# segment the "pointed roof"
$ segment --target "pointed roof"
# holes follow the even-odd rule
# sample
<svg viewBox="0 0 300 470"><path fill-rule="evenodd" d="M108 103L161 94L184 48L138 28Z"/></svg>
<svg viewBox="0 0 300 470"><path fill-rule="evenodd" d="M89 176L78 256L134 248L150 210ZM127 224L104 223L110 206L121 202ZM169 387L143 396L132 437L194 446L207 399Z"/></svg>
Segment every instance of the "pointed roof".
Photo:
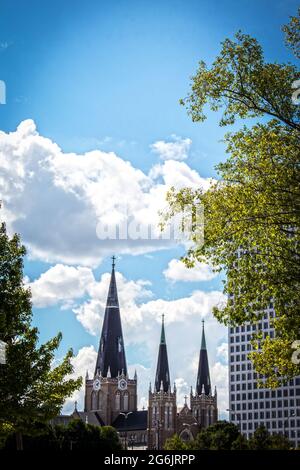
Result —
<svg viewBox="0 0 300 470"><path fill-rule="evenodd" d="M204 319L202 322L202 335L199 362L197 380L196 389L196 393L199 395L203 393L207 395L211 394L211 388L209 368L207 351L206 347L206 343L204 327Z"/></svg>
<svg viewBox="0 0 300 470"><path fill-rule="evenodd" d="M159 349L157 367L156 371L155 384L155 391L158 392L161 390L168 392L170 385L170 378L168 361L167 348L165 334L164 319L164 315L162 315L162 322L161 335Z"/></svg>
<svg viewBox="0 0 300 470"><path fill-rule="evenodd" d="M97 359L95 373L99 372L104 377L110 376L115 379L122 371L126 376L127 372L127 368L124 345L121 321L118 297L115 273L115 258L113 255L112 260L112 270L105 312Z"/></svg>

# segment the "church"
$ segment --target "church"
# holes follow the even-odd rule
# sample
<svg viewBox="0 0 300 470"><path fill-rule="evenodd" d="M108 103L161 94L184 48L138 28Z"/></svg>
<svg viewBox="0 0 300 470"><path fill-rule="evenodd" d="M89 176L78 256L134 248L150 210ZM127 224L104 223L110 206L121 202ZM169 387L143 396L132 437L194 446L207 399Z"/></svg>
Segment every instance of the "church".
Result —
<svg viewBox="0 0 300 470"><path fill-rule="evenodd" d="M185 441L193 439L200 430L216 422L218 418L217 399L217 391L212 392L204 327L204 321L202 325L202 336L197 377L195 391L191 386L190 397L190 407L185 396L185 405L178 411L176 385L171 385L164 319L162 315L162 322L156 372L153 388L150 383L148 410L138 410L138 399L137 392L138 378L136 372L133 377L129 377L127 367L125 349L115 274L115 260L113 256L112 270L97 359L93 376L89 377L87 372L85 379L85 392L84 411L78 411L76 404L71 418L81 418L84 422L100 426L109 425L115 427L119 434L125 448L135 448L162 449L166 440L176 433Z"/></svg>

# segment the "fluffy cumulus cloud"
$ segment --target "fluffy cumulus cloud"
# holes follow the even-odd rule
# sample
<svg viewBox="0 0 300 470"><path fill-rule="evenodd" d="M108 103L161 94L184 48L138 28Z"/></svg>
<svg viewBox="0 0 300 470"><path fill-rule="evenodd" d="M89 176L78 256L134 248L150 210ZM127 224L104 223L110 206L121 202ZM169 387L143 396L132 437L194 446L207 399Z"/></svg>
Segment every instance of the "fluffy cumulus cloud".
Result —
<svg viewBox="0 0 300 470"><path fill-rule="evenodd" d="M70 376L70 378L77 378L81 376L83 380L87 371L93 373L95 366L97 356L97 352L93 346L87 346L80 349L77 354L73 357L72 362L73 367L74 371ZM63 412L69 414L74 410L74 404L76 400L78 404L78 409L82 410L84 408L84 379L80 390L75 391L73 395L66 400Z"/></svg>
<svg viewBox="0 0 300 470"><path fill-rule="evenodd" d="M81 298L89 289L95 280L91 268L67 266L61 264L57 264L44 273L41 274L40 277L33 282L29 284L32 294L32 301L36 307L47 307L62 302L64 307L69 306L73 304L74 299Z"/></svg>
<svg viewBox="0 0 300 470"><path fill-rule="evenodd" d="M172 259L168 264L168 266L163 272L166 279L174 282L181 281L197 282L202 281L207 281L211 280L219 274L214 272L208 264L204 263L196 263L193 268L187 268L184 263L180 260L176 259Z"/></svg>
<svg viewBox="0 0 300 470"><path fill-rule="evenodd" d="M182 161L178 161L179 155L185 155L190 145L189 139L175 139L172 147L166 147L164 161L155 165L147 174L136 168L129 162L122 159L114 153L95 150L84 154L66 153L54 142L38 133L35 123L31 120L25 120L18 127L16 131L8 133L0 132L0 184L2 193L3 209L1 213L7 223L10 230L20 233L31 257L53 263L58 262L89 266L98 266L103 257L111 253L112 249L116 252L136 254L145 253L174 245L174 241L166 239L159 239L159 211L166 207L165 196L169 186L179 188L186 186L208 188L210 180L203 178Z"/></svg>
<svg viewBox="0 0 300 470"><path fill-rule="evenodd" d="M168 141L161 140L153 143L150 147L154 153L158 154L162 160L183 160L188 158L189 151L192 143L192 140L188 138L182 138L178 136L172 134L172 140Z"/></svg>

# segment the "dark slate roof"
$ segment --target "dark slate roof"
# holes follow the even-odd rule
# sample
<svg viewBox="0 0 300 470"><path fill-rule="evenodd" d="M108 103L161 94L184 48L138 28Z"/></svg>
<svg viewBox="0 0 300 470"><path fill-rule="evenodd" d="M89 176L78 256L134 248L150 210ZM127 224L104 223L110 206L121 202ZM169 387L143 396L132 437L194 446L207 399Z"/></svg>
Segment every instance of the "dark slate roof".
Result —
<svg viewBox="0 0 300 470"><path fill-rule="evenodd" d="M112 271L105 312L96 365L95 374L99 371L105 378L110 370L111 377L115 378L122 373L127 374L127 368L121 321L116 282L115 275L115 271L114 256L113 258Z"/></svg>
<svg viewBox="0 0 300 470"><path fill-rule="evenodd" d="M205 334L204 327L204 320L203 322L202 334L201 347L199 361L197 380L196 389L197 394L200 395L204 391L205 395L211 394L211 388L209 368L207 351L206 346Z"/></svg>
<svg viewBox="0 0 300 470"><path fill-rule="evenodd" d="M124 415L120 414L112 424L118 431L128 431L147 430L147 418L148 414L147 410L142 410L140 411L135 411L127 415L126 419Z"/></svg>
<svg viewBox="0 0 300 470"><path fill-rule="evenodd" d="M169 390L170 386L170 378L168 360L167 348L165 336L164 319L164 314L162 317L162 323L161 336L159 348L157 367L155 381L155 391L159 391L162 387L165 393Z"/></svg>
<svg viewBox="0 0 300 470"><path fill-rule="evenodd" d="M72 416L72 419L80 418L83 422L94 425L99 426L104 426L105 424L98 413L99 412L92 411L86 412L82 412L75 410Z"/></svg>

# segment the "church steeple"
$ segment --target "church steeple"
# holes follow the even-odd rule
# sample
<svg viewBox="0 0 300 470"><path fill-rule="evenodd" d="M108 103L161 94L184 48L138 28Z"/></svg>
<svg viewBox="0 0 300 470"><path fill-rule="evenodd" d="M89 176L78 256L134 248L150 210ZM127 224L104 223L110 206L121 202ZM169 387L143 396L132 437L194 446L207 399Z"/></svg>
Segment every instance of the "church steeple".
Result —
<svg viewBox="0 0 300 470"><path fill-rule="evenodd" d="M95 373L99 372L104 377L110 376L110 377L115 378L123 372L126 377L127 373L127 368L121 321L116 282L115 275L115 258L113 255L112 260L112 270L105 312L97 359Z"/></svg>
<svg viewBox="0 0 300 470"><path fill-rule="evenodd" d="M161 335L159 349L158 359L156 372L155 383L155 391L158 392L162 390L167 393L170 388L170 378L168 360L167 348L165 334L164 319L164 315L162 315L162 322Z"/></svg>
<svg viewBox="0 0 300 470"><path fill-rule="evenodd" d="M198 371L196 389L197 394L200 395L204 392L206 396L211 394L211 388L209 368L207 351L206 347L206 343L204 327L204 319L202 322L202 336L200 353Z"/></svg>

